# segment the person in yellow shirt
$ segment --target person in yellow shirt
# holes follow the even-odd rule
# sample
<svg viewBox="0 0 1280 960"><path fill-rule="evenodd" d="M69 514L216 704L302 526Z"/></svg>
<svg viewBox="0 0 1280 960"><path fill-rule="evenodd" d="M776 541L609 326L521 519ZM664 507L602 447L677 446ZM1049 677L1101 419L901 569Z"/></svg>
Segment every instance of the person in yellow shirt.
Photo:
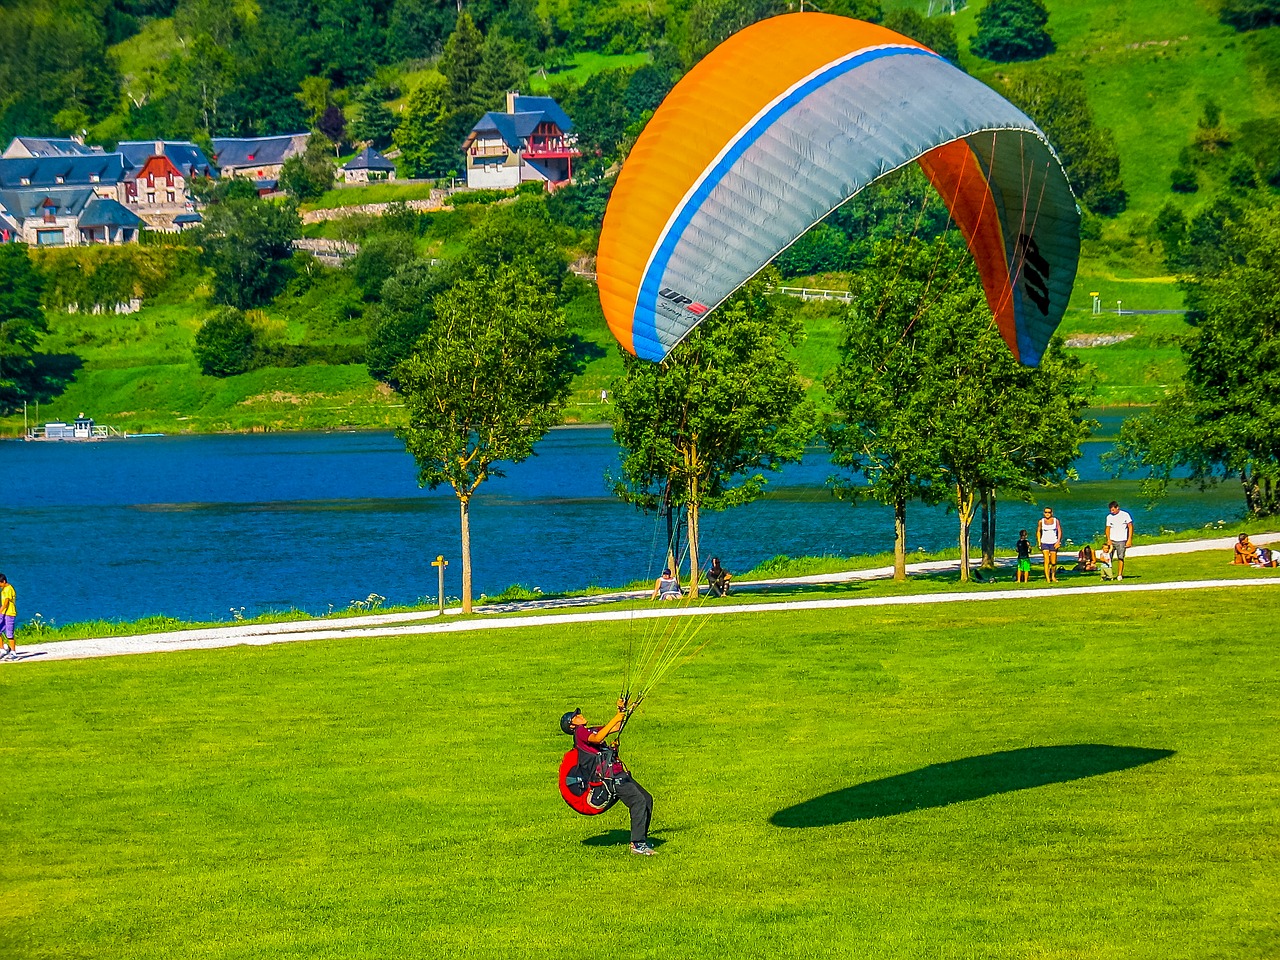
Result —
<svg viewBox="0 0 1280 960"><path fill-rule="evenodd" d="M14 633L16 618L16 593L4 574L0 572L0 635L4 642L4 653L0 655L0 659L17 659L16 645L14 639Z"/></svg>

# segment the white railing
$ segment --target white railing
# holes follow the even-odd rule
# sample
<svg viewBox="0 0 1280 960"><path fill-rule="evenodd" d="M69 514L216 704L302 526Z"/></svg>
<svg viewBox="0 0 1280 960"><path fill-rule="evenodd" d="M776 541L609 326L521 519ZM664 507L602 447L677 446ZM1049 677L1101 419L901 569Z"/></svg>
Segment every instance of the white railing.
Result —
<svg viewBox="0 0 1280 960"><path fill-rule="evenodd" d="M780 286L776 288L777 292L785 295L799 298L805 300L832 300L844 302L852 302L853 295L848 291L817 289L813 288Z"/></svg>

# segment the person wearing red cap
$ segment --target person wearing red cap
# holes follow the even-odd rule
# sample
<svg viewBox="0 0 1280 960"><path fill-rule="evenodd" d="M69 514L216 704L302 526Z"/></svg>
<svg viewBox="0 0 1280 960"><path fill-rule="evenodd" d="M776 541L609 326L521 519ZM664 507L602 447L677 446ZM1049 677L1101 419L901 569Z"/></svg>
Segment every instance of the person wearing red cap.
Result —
<svg viewBox="0 0 1280 960"><path fill-rule="evenodd" d="M655 852L648 840L648 832L652 814L653 796L633 779L629 770L611 752L606 762L608 769L600 769L601 747L608 736L622 728L629 715L625 699L618 699L618 713L602 727L590 727L579 709L564 714L561 720L561 727L564 732L573 736L579 759L579 766L586 769L589 764L595 764L595 774L611 785L618 798L628 807L630 814L630 851L635 854L649 856Z"/></svg>

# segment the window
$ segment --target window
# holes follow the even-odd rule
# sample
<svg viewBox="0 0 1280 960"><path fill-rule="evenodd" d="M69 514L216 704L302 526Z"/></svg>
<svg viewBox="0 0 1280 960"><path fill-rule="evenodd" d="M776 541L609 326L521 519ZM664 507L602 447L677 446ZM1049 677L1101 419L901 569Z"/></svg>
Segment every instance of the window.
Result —
<svg viewBox="0 0 1280 960"><path fill-rule="evenodd" d="M36 233L36 242L37 246L60 246L65 244L65 233L61 228L56 230L38 230Z"/></svg>
<svg viewBox="0 0 1280 960"><path fill-rule="evenodd" d="M167 190L167 203L175 203L175 191L171 190Z"/></svg>
<svg viewBox="0 0 1280 960"><path fill-rule="evenodd" d="M29 177L23 177L19 179L22 186L29 186L31 181Z"/></svg>
<svg viewBox="0 0 1280 960"><path fill-rule="evenodd" d="M89 177L91 183L96 183L100 182L100 178L98 174L90 174L90 179Z"/></svg>
<svg viewBox="0 0 1280 960"><path fill-rule="evenodd" d="M147 202L153 204L156 202L156 195L154 191L149 191L147 194Z"/></svg>
<svg viewBox="0 0 1280 960"><path fill-rule="evenodd" d="M61 175L57 175L55 178L55 182L58 184L65 184L65 177Z"/></svg>

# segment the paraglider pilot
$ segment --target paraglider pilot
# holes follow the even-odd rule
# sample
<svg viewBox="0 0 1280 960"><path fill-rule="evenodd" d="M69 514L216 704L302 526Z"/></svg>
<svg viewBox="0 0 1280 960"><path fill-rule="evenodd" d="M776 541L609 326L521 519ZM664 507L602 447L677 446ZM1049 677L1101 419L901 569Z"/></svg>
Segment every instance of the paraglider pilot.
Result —
<svg viewBox="0 0 1280 960"><path fill-rule="evenodd" d="M598 765L602 754L609 769L596 768L596 775L611 782L619 798L630 810L630 852L640 855L651 855L655 852L648 842L648 832L652 814L653 797L631 777L630 772L612 752L605 753L602 749L607 737L624 726L629 716L626 700L620 698L617 703L618 711L614 718L601 727L589 727L585 718L578 709L564 714L561 720L561 727L564 732L573 736L581 765L584 759L594 756Z"/></svg>

